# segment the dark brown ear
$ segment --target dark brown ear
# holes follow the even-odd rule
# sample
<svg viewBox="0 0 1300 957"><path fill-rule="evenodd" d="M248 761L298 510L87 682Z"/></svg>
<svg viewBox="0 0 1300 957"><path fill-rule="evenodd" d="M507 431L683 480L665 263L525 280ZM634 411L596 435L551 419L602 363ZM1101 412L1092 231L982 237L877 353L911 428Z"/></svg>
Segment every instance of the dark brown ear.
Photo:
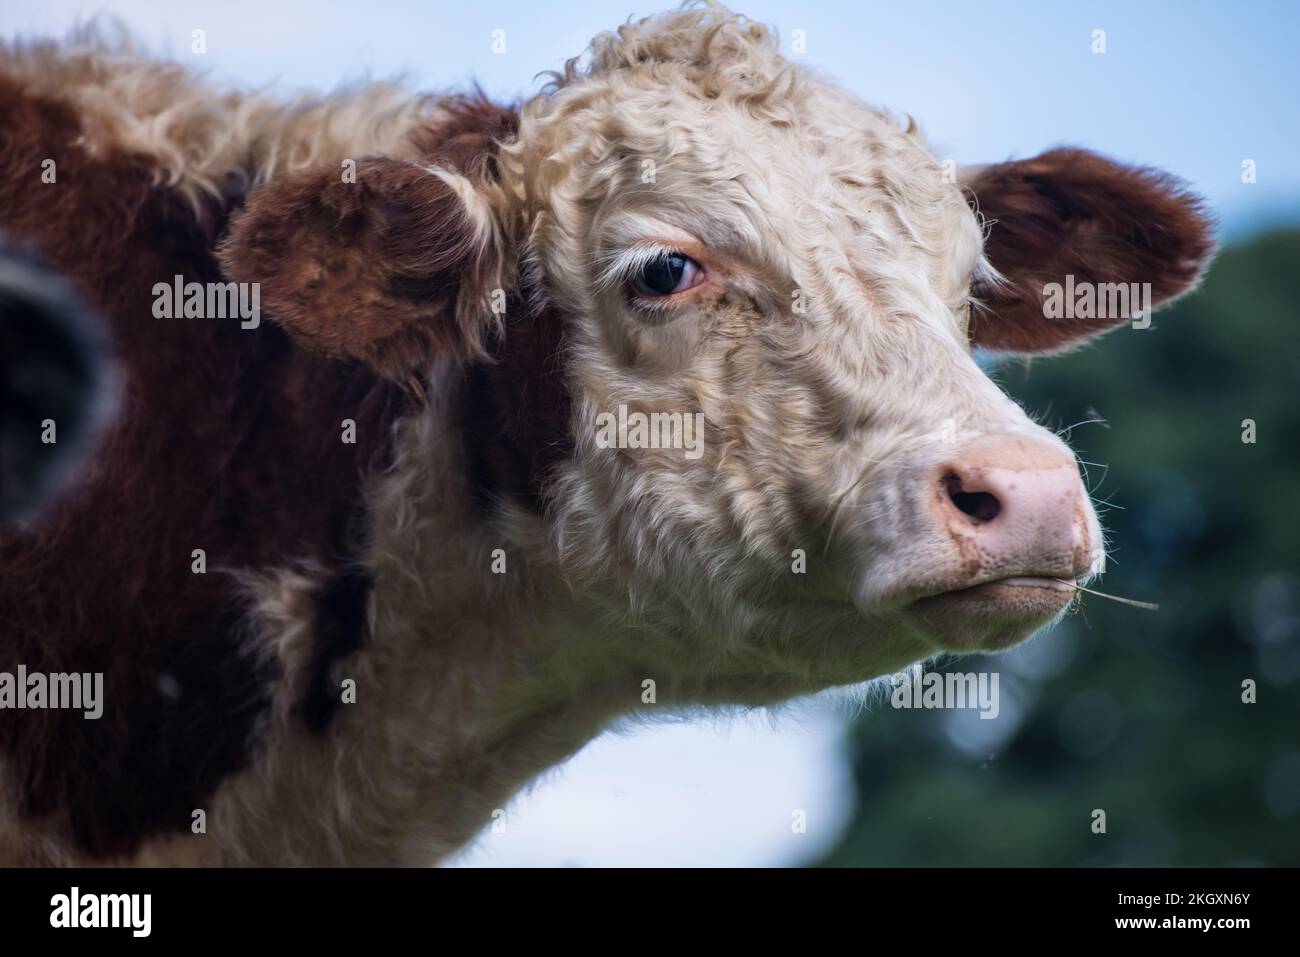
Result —
<svg viewBox="0 0 1300 957"><path fill-rule="evenodd" d="M972 311L971 343L995 351L1038 353L1064 351L1135 317L1143 301L1152 308L1168 302L1195 286L1214 249L1213 223L1200 202L1178 179L1155 170L1125 166L1084 150L1058 149L1027 160L990 165L965 172L961 180L971 204L988 223L985 256L1007 282L977 282L972 296L984 304ZM1128 301L1128 307L1115 314L1115 305Z"/></svg>
<svg viewBox="0 0 1300 957"><path fill-rule="evenodd" d="M368 157L357 162L354 182L346 182L341 169L327 168L279 178L256 191L235 219L218 255L229 279L260 284L260 305L304 347L329 357L362 362L384 376L405 383L440 355L461 358L480 353L480 339L489 311L486 301L500 265L490 214L469 180L456 173L399 160Z"/></svg>

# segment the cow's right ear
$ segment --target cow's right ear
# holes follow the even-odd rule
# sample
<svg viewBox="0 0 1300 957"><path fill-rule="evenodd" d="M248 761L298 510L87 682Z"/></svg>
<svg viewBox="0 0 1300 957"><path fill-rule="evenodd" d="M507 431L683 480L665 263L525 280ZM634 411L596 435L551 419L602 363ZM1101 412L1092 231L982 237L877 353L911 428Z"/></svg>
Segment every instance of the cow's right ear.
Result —
<svg viewBox="0 0 1300 957"><path fill-rule="evenodd" d="M236 215L218 256L229 280L258 283L261 308L305 348L328 357L358 361L396 382L409 383L437 357L463 358L480 354L491 291L499 282L500 258L497 230L489 207L469 180L457 173L401 160L370 158L357 161L354 181L348 182L338 169L328 168L279 177L253 193L245 209Z"/></svg>

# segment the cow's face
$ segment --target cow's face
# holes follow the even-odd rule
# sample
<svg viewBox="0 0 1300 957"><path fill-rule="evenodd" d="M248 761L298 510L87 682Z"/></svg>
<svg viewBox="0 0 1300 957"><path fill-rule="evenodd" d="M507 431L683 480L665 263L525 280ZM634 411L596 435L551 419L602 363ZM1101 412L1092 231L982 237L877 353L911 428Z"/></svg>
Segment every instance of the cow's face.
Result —
<svg viewBox="0 0 1300 957"><path fill-rule="evenodd" d="M1104 565L1101 530L1069 449L1000 392L971 357L972 345L1013 352L1055 352L1132 318L1128 313L1048 319L1042 299L1047 283L1151 283L1151 305L1189 288L1210 250L1207 228L1194 203L1163 178L1072 150L982 169L963 179L930 152L915 132L782 59L763 29L709 9L678 12L596 40L589 70L570 72L528 105L492 162L424 175L440 192L396 205L387 197L379 232L404 229L398 259L414 264L427 246L425 273L444 270L447 248L465 248L452 332L415 336L454 342L493 320L487 307L496 283L524 289L525 315L504 317L507 340L536 315L562 313L531 372L562 367L568 414L544 445L568 450L540 478L553 547L572 578L628 599L637 618L677 640L672 655L750 699L856 681L929 653L1007 647L1063 614L1079 582ZM384 363L407 336L384 335ZM525 404L545 391L524 385L513 392ZM434 222L428 210L450 206L457 214ZM419 169L383 173L398 181L419 175Z"/></svg>
<svg viewBox="0 0 1300 957"><path fill-rule="evenodd" d="M1061 615L1080 581L1103 567L1102 533L1070 450L999 391L971 357L973 335L990 346L1050 351L1130 317L1120 314L1099 326L1045 318L1035 268L985 257L984 222L971 206L971 188L929 151L915 132L782 59L758 29L725 20L709 39L708 13L690 11L597 41L589 74L568 78L525 108L519 142L507 152L530 207L527 253L549 294L568 307L575 458L563 471L557 521L576 561L614 569L647 606L735 640L740 657L833 681L861 677L881 656L1006 647ZM1169 202L1153 183L1085 154L1058 154L1020 172L1020 192L987 199L985 218L1026 197L1040 204L1025 214L1044 221L1127 199L1115 183L1150 194L1147 205ZM1101 221L1144 214L1138 209L1105 210L1072 237L1066 220L1051 243L1090 242L1075 250L1040 249L1042 280L1159 281L1142 258L1124 254L1133 234L1088 235ZM1164 238L1175 261L1204 238ZM681 425L676 448L643 448L647 440L670 439ZM1034 294L1027 304L1016 300L1019 282Z"/></svg>

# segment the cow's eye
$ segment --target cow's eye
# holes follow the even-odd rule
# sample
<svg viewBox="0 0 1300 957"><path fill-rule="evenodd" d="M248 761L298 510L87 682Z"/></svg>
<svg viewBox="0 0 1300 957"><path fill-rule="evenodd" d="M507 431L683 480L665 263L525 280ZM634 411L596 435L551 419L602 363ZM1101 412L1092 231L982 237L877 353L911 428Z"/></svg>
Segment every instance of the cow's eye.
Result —
<svg viewBox="0 0 1300 957"><path fill-rule="evenodd" d="M632 279L632 286L638 294L649 298L664 297L688 290L699 283L701 276L700 266L688 257L676 252L670 252L659 255L645 263Z"/></svg>

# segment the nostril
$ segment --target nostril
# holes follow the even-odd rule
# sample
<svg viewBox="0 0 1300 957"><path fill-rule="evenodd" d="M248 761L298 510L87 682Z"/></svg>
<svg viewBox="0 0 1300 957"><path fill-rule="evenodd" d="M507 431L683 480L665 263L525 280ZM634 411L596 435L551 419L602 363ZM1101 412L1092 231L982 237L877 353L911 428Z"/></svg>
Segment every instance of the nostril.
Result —
<svg viewBox="0 0 1300 957"><path fill-rule="evenodd" d="M969 517L977 524L985 524L994 521L1001 512L1001 504L994 494L984 491L967 491L963 486L961 477L951 472L944 480L949 499L959 511Z"/></svg>

